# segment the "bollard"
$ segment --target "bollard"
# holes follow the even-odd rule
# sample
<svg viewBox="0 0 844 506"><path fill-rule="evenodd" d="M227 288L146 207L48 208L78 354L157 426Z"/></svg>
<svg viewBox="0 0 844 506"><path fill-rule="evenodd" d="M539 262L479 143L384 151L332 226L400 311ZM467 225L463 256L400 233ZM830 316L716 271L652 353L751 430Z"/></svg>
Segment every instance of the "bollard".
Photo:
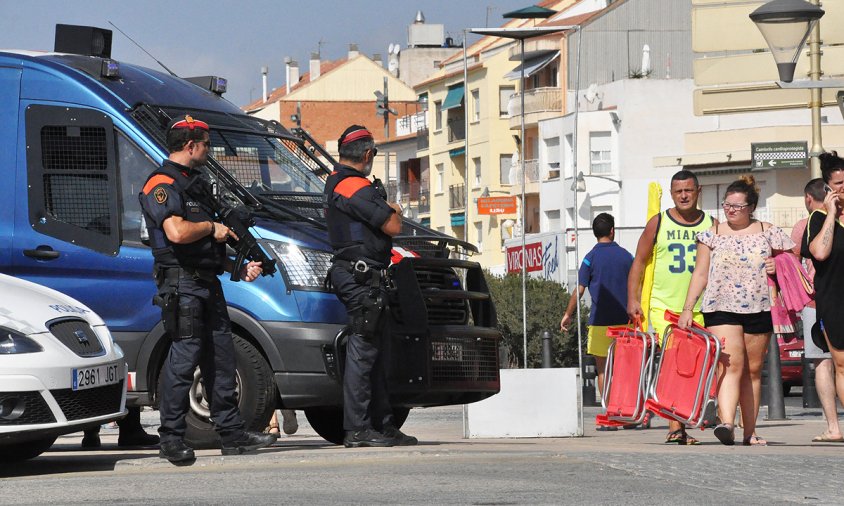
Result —
<svg viewBox="0 0 844 506"><path fill-rule="evenodd" d="M595 357L588 355L583 357L582 386L582 401L584 406L599 406L600 402L596 398L596 385L597 371Z"/></svg>
<svg viewBox="0 0 844 506"><path fill-rule="evenodd" d="M782 420L786 419L782 384L782 377L780 355L777 337L772 333L770 337L770 342L767 355L767 364L768 380L767 384L768 396L768 413L767 420Z"/></svg>
<svg viewBox="0 0 844 506"><path fill-rule="evenodd" d="M803 408L820 408L822 407L819 400L815 384L815 360L804 358L802 360L802 402Z"/></svg>
<svg viewBox="0 0 844 506"><path fill-rule="evenodd" d="M542 335L542 368L552 368L552 340L551 333L545 330Z"/></svg>

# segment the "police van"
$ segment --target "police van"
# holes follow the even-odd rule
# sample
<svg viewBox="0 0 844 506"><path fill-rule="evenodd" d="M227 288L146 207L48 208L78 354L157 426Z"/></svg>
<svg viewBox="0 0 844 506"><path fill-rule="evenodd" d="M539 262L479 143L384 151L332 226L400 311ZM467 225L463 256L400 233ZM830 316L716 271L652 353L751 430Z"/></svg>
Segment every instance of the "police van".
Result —
<svg viewBox="0 0 844 506"><path fill-rule="evenodd" d="M82 303L56 291L27 281L0 274L0 463L7 463L35 457L48 449L60 435L84 430L125 416L126 380L126 365L121 349L113 342L111 334L102 319Z"/></svg>
<svg viewBox="0 0 844 506"><path fill-rule="evenodd" d="M304 132L291 132L279 124L250 117L222 97L227 81L216 76L185 78L111 59L111 32L99 28L57 25L54 52L0 51L0 169L7 184L0 186L0 200L13 205L0 206L0 271L54 288L81 301L102 316L125 353L129 368L128 404L155 406L162 365L170 344L153 303L152 256L142 234L144 228L137 196L149 174L167 157L164 138L167 121L188 114L210 124L211 149L205 171L219 200L247 217L249 229L263 252L277 262L278 272L246 284L222 277L235 341L240 409L251 430L263 429L276 406L303 410L315 431L331 442L342 443L342 369L346 316L344 308L323 283L331 259L321 195L331 162L329 155ZM391 267L391 398L399 421L405 419L411 407L469 403L491 396L499 390L496 315L480 266L466 259L473 246L406 221L395 244L412 253ZM197 447L218 444L199 373L191 391L187 441Z"/></svg>

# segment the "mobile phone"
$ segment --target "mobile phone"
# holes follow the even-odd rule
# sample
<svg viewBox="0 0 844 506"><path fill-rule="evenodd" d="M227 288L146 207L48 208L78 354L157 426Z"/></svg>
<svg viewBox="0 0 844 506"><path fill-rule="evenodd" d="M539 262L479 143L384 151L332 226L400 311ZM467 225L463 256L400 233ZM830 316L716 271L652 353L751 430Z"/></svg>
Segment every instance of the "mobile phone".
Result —
<svg viewBox="0 0 844 506"><path fill-rule="evenodd" d="M824 191L827 193L833 192L830 186L828 184L824 184L823 187Z"/></svg>

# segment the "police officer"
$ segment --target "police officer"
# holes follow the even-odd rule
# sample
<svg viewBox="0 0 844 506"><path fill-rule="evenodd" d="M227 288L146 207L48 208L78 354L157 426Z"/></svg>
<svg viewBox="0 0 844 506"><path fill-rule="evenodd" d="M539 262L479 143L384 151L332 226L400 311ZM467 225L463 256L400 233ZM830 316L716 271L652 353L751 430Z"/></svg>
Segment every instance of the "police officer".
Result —
<svg viewBox="0 0 844 506"><path fill-rule="evenodd" d="M208 198L208 191L199 191L204 183L197 168L206 162L210 144L208 124L188 116L171 121L168 126L166 140L170 156L148 179L139 196L147 226L154 258L154 276L159 292L153 301L162 308L162 320L172 341L168 356L164 364L160 408L160 456L175 464L191 463L196 459L193 450L184 443L190 389L197 364L201 370L205 391L209 393L212 420L221 438L223 455L239 454L270 445L276 441L277 435L246 432L238 408L235 387L235 354L227 308L218 275L233 268L233 262L225 255L225 243L229 238L238 239L228 227L214 221L214 213L204 199ZM248 262L241 273L243 281L253 281L261 272L260 262Z"/></svg>
<svg viewBox="0 0 844 506"><path fill-rule="evenodd" d="M400 205L387 202L383 187L379 190L368 180L377 151L372 134L363 126L353 125L345 130L338 141L339 163L326 181L325 198L329 236L334 253L329 278L334 291L345 306L350 320L351 331L347 338L344 377L344 447L380 447L417 444L417 439L404 434L396 427L388 397L385 361L388 336L383 335L386 298L383 274L388 264L392 246L392 237L401 232Z"/></svg>

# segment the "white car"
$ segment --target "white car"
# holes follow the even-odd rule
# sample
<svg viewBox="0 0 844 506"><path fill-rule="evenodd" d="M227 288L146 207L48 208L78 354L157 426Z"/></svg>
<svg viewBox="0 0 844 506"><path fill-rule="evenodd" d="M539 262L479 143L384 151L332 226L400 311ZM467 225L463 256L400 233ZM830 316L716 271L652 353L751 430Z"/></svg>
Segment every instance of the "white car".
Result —
<svg viewBox="0 0 844 506"><path fill-rule="evenodd" d="M125 416L126 382L127 367L121 349L114 343L110 332L100 317L78 301L54 290L0 273L0 462L10 462L32 458L49 449L59 435L81 431Z"/></svg>

